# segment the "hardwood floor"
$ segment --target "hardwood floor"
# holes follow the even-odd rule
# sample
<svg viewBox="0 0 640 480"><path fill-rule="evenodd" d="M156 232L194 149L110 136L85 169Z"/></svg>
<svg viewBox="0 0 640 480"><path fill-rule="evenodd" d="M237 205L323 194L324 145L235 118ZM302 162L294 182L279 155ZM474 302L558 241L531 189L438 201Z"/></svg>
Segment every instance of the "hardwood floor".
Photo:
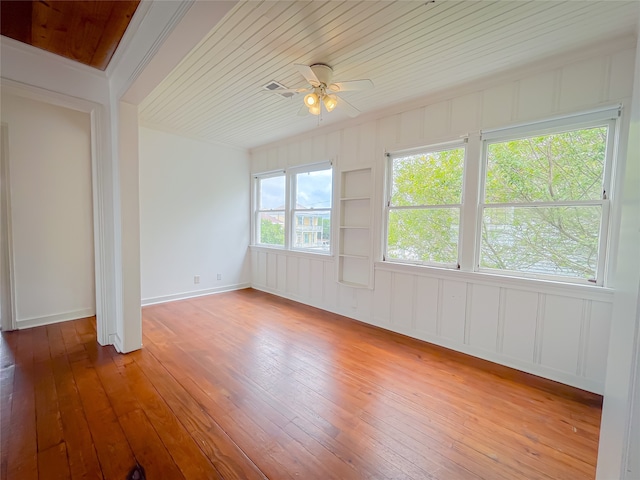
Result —
<svg viewBox="0 0 640 480"><path fill-rule="evenodd" d="M339 316L253 290L244 290L143 308L144 349L122 356L109 347L100 347L95 340L95 321L89 319L1 334L1 473L3 479L95 478L124 479L136 460L146 469L148 479L409 479L585 479L594 477L601 410L601 397L355 322Z"/></svg>

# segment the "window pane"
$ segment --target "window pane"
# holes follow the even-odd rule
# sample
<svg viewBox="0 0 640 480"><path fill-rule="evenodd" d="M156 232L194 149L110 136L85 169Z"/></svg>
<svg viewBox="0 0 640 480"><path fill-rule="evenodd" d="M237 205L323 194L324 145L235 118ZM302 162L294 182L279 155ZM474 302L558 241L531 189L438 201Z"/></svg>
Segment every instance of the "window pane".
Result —
<svg viewBox="0 0 640 480"><path fill-rule="evenodd" d="M392 189L391 206L409 206L455 204L461 204L463 175L464 148L414 155L392 159Z"/></svg>
<svg viewBox="0 0 640 480"><path fill-rule="evenodd" d="M458 258L458 240L460 208L441 208L439 209L413 209L391 210L389 214L387 255L392 259L398 259L436 263L457 264Z"/></svg>
<svg viewBox="0 0 640 480"><path fill-rule="evenodd" d="M506 203L548 201L594 200L601 199L608 127L603 126L548 135L519 139L506 142L488 144L487 151L488 158L486 186L486 203Z"/></svg>
<svg viewBox="0 0 640 480"><path fill-rule="evenodd" d="M331 208L332 190L332 168L325 170L301 173L296 175L296 183L297 187L296 196L296 208L310 209L313 208Z"/></svg>
<svg viewBox="0 0 640 480"><path fill-rule="evenodd" d="M260 184L259 188L260 194L258 210L265 210L272 209L281 210L285 208L285 175L278 176L263 178L259 179Z"/></svg>
<svg viewBox="0 0 640 480"><path fill-rule="evenodd" d="M538 274L568 276L589 279L595 278L598 258L598 241L601 217L601 206L585 206L583 207L485 207L483 216L480 266L484 267Z"/></svg>
<svg viewBox="0 0 640 480"><path fill-rule="evenodd" d="M315 211L313 212L297 212L295 215L295 221L294 248L302 248L320 251L329 251L330 247L330 228L331 224L330 215L330 211Z"/></svg>
<svg viewBox="0 0 640 480"><path fill-rule="evenodd" d="M259 213L259 223L258 227L259 231L257 236L260 244L284 246L284 229L285 217L284 212L275 212L271 213Z"/></svg>

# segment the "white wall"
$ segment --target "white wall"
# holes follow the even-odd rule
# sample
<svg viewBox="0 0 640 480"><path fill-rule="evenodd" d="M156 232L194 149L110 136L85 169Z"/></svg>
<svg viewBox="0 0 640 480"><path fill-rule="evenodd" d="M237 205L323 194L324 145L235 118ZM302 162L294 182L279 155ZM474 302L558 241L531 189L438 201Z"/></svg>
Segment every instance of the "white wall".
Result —
<svg viewBox="0 0 640 480"><path fill-rule="evenodd" d="M620 159L619 175L621 213L620 244L616 261L617 266L616 273L612 280L615 291L605 390L597 472L597 479L625 478L640 479L640 365L640 257L640 37L635 60L635 78L627 154Z"/></svg>
<svg viewBox="0 0 640 480"><path fill-rule="evenodd" d="M194 1L179 2L141 2L106 72L92 68L0 35L1 80L3 90L8 87L53 104L66 106L90 113L92 122L93 160L95 257L96 261L96 293L97 340L103 345L115 343L119 336L122 343L115 346L121 351L135 344L141 327L135 317L139 309L139 301L131 311L122 310L132 303L123 301L123 275L138 267L139 263L123 265L121 230L121 212L139 208L137 200L119 184L118 163L118 99L133 84L164 43L170 49L176 48L175 42L164 42ZM136 336L131 343L121 336L130 331L129 326ZM131 321L139 324L132 326L126 324ZM146 80L146 89L152 88ZM156 83L162 80L157 76Z"/></svg>
<svg viewBox="0 0 640 480"><path fill-rule="evenodd" d="M18 328L95 315L94 251L93 238L90 119L88 114L24 98L2 95L1 119L8 124L11 209L15 300L14 306Z"/></svg>
<svg viewBox="0 0 640 480"><path fill-rule="evenodd" d="M140 267L140 235L139 220L140 216L139 199L139 137L138 114L137 106L123 102L119 102L118 122L119 126L118 138L119 150L120 202L129 207L122 209L121 237L122 268L122 316L116 324L116 339L114 343L121 352L128 352L141 348L142 342Z"/></svg>
<svg viewBox="0 0 640 480"><path fill-rule="evenodd" d="M611 290L588 286L565 286L556 283L491 276L470 271L455 271L375 262L374 289L356 289L336 282L336 265L333 257L321 257L252 246L252 283L254 287L415 337L595 392L601 393L604 387L613 294ZM381 260L384 165L383 152L457 139L462 135L478 136L479 130L505 126L622 103L628 106L632 92L635 38L625 38L600 47L553 59L404 106L397 107L379 115L356 119L339 128L329 126L315 132L252 150L251 172L257 173L335 157L336 179L342 170L364 167L373 168L374 216L370 229L374 234L374 259ZM623 137L627 133L628 113L625 109L622 124Z"/></svg>
<svg viewBox="0 0 640 480"><path fill-rule="evenodd" d="M140 131L140 218L142 303L147 304L249 286L250 280L248 256L250 179L248 153L142 127ZM194 284L195 275L200 275L200 284Z"/></svg>

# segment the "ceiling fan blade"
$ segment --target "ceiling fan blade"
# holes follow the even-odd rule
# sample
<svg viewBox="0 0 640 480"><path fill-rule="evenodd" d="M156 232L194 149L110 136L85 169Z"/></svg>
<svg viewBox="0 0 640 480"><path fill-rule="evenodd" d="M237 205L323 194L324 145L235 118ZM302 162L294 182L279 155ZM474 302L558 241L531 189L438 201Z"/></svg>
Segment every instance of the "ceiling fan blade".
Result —
<svg viewBox="0 0 640 480"><path fill-rule="evenodd" d="M351 117L355 117L359 115L361 113L358 109L348 102L342 97L338 97L339 99L337 105L339 107L344 110L344 111L347 115Z"/></svg>
<svg viewBox="0 0 640 480"><path fill-rule="evenodd" d="M308 109L305 105L302 105L302 106L298 111L297 115L300 116L306 116L310 113Z"/></svg>
<svg viewBox="0 0 640 480"><path fill-rule="evenodd" d="M375 87L372 81L368 79L363 79L361 80L357 80L342 82L333 83L329 85L328 89L333 92L337 92L359 90L364 90L369 89Z"/></svg>
<svg viewBox="0 0 640 480"><path fill-rule="evenodd" d="M293 64L298 70L301 75L306 79L308 83L315 87L319 85L320 83L313 71L309 66L301 64Z"/></svg>

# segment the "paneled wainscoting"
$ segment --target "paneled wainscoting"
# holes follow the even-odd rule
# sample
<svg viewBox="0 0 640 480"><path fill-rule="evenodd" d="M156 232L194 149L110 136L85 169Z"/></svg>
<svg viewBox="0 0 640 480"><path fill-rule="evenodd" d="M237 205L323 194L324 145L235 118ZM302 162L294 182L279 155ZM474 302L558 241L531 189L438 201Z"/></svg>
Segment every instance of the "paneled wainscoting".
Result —
<svg viewBox="0 0 640 480"><path fill-rule="evenodd" d="M123 479L136 461L143 465L149 479L323 479L488 479L590 479L595 475L602 397L452 351L255 290L248 289L151 306L143 309L144 347L139 351L124 356L96 343L94 318L5 333L0 336L1 374L1 477L9 479L88 478ZM442 295L448 295L451 287L445 286Z"/></svg>
<svg viewBox="0 0 640 480"><path fill-rule="evenodd" d="M253 288L262 290L403 334L596 393L601 394L604 388L613 296L612 291L598 287L580 286L437 269L376 262L374 289L355 288L337 283L333 257L252 247Z"/></svg>

